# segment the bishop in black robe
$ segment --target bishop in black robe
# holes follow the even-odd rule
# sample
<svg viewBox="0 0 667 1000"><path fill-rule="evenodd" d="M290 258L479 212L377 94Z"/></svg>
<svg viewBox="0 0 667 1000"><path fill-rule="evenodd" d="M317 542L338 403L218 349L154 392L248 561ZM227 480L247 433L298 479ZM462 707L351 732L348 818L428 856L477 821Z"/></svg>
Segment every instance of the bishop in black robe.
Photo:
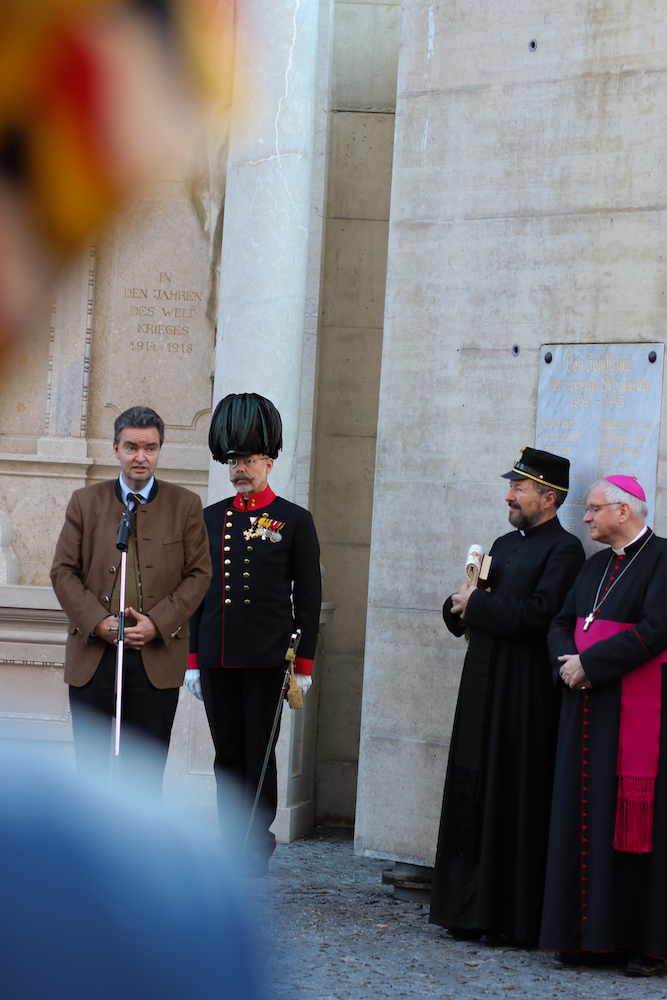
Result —
<svg viewBox="0 0 667 1000"><path fill-rule="evenodd" d="M626 546L620 557L610 548L597 553L586 562L560 613L554 619L548 641L555 678L559 678L560 655L580 653L581 664L590 687L564 688L560 721L543 918L540 946L559 951L609 952L622 948L667 960L667 726L659 727L660 687L665 691L663 659L667 661L667 542L649 530ZM631 850L618 850L619 732L622 699L627 698L624 680L656 656L658 729L655 736L657 765L654 793L651 851L637 845ZM649 725L650 712L656 713L655 696L640 714L640 725ZM584 631L586 620L597 605L593 623ZM602 638L585 648L597 632Z"/></svg>
<svg viewBox="0 0 667 1000"><path fill-rule="evenodd" d="M432 892L430 920L466 937L499 932L526 946L538 943L559 703L553 685L545 639L552 616L560 608L585 558L580 541L561 526L552 508L550 518L532 527L513 531L497 539L491 549L490 593L480 589L470 594L463 621L452 613L452 597L445 602L442 615L449 630L459 637L469 627L469 646L463 669L449 755ZM535 480L543 462L556 461L556 456L526 448L515 479L525 476ZM548 482L559 481L548 464L544 466ZM569 463L565 462L565 491Z"/></svg>

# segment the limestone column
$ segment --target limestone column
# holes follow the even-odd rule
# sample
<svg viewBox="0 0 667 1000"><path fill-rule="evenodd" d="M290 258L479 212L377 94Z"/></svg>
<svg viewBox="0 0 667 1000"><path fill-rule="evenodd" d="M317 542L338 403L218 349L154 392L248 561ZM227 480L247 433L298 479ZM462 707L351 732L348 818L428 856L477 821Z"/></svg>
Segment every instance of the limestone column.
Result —
<svg viewBox="0 0 667 1000"><path fill-rule="evenodd" d="M307 505L319 307L313 308L320 281L330 62L331 0L246 0L238 5L234 84L220 274L214 404L229 392L258 392L271 398L282 415L284 447L271 475L271 485L280 496ZM289 841L311 829L314 812L312 762L318 685L308 694L304 712L284 710L277 754L279 776L278 811L274 830L279 840ZM209 504L230 494L227 470L212 461L209 480Z"/></svg>
<svg viewBox="0 0 667 1000"><path fill-rule="evenodd" d="M319 0L246 0L236 8L238 17L233 98L219 291L218 334L215 371L215 403L229 392L255 391L270 397L281 413L284 425L284 448L272 475L272 485L280 495L294 500L307 282L309 265L314 142L317 99ZM209 502L223 497L228 490L226 471L213 462L210 475Z"/></svg>
<svg viewBox="0 0 667 1000"><path fill-rule="evenodd" d="M38 454L85 461L87 454L87 443L86 439L96 267L96 248L94 244L80 254L59 277L55 289L50 343L45 434L38 443Z"/></svg>
<svg viewBox="0 0 667 1000"><path fill-rule="evenodd" d="M0 510L0 586L18 584L18 560L11 546L12 538L13 533L11 523L5 514Z"/></svg>

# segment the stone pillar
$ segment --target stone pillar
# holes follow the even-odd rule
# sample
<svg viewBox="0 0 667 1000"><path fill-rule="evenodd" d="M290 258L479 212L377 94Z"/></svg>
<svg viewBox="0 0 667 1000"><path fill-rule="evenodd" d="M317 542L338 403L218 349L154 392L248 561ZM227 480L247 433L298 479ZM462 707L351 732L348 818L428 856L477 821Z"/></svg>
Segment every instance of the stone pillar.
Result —
<svg viewBox="0 0 667 1000"><path fill-rule="evenodd" d="M272 487L285 498L295 499L296 473L306 298L309 263L313 158L317 96L319 0L249 0L239 6L234 87L223 236L214 395L216 402L229 392L255 391L270 397L281 413L284 425L284 448L272 476ZM212 463L208 499L215 501L229 491L225 469Z"/></svg>
<svg viewBox="0 0 667 1000"><path fill-rule="evenodd" d="M96 267L96 248L94 244L83 253L60 275L55 289L49 355L45 434L38 442L38 455L85 459L88 453L86 439Z"/></svg>
<svg viewBox="0 0 667 1000"><path fill-rule="evenodd" d="M311 445L316 374L318 309L322 251L322 225L326 175L331 15L331 0L249 0L238 8L234 87L220 275L214 404L229 392L259 392L273 401L282 415L284 447L271 475L271 485L277 494L306 506L309 501ZM278 839L289 841L311 829L314 813L312 759L318 687L306 698L305 711L294 713L285 707L278 746L279 798L275 831ZM212 461L209 480L209 503L215 502L231 492L226 469Z"/></svg>
<svg viewBox="0 0 667 1000"><path fill-rule="evenodd" d="M14 585L18 583L19 571L19 567L18 560L11 546L13 533L11 523L5 514L0 511L0 586L5 585Z"/></svg>

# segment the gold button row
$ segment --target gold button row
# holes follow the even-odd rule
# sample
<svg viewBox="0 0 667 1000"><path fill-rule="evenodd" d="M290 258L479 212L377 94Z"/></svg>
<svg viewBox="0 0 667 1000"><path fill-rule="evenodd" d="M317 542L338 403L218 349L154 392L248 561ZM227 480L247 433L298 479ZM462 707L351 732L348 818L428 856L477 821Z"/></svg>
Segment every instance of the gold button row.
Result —
<svg viewBox="0 0 667 1000"><path fill-rule="evenodd" d="M225 566L231 565L231 559L227 558L223 561ZM225 604L228 605L232 603L232 599L228 596L225 600ZM231 540L231 534L225 534L224 538L226 542ZM224 548L224 552L231 552L231 547L227 545ZM243 604L249 605L252 601L246 597ZM243 588L246 592L250 589L249 584L244 584ZM247 552L253 552L253 546L247 545ZM250 565L250 559L245 558L243 564ZM224 577L230 578L230 572L225 570ZM227 591L231 590L231 585L226 583L225 590ZM250 573L246 572L243 575L245 579L250 577ZM227 510L227 515L229 518L234 511ZM250 505L254 507L252 500Z"/></svg>

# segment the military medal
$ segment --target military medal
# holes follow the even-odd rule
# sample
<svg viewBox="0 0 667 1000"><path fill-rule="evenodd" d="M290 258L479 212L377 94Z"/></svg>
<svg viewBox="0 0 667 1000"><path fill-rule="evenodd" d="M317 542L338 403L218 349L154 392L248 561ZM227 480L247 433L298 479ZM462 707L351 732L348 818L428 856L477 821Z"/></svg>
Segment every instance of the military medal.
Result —
<svg viewBox="0 0 667 1000"><path fill-rule="evenodd" d="M269 540L276 543L282 540L281 530L285 528L285 522L273 520L265 513L258 518L250 517L251 527L244 532L244 537L248 540L255 538L263 540Z"/></svg>

